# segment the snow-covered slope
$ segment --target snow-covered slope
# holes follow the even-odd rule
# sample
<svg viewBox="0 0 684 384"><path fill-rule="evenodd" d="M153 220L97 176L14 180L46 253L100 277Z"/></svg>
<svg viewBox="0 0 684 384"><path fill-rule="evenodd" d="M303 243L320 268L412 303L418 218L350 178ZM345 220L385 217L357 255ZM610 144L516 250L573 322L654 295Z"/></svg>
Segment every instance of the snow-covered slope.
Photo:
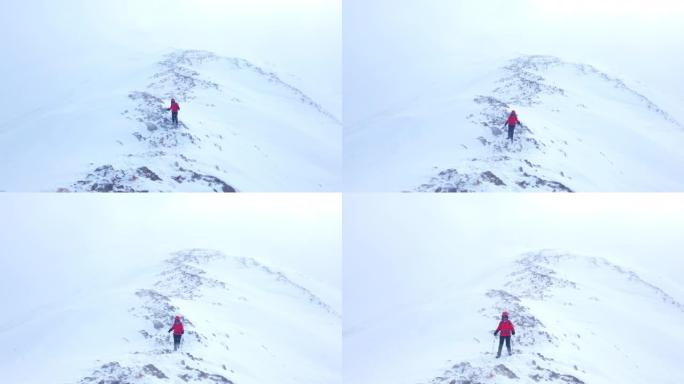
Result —
<svg viewBox="0 0 684 384"><path fill-rule="evenodd" d="M434 191L438 192L497 191L676 191L684 189L684 153L680 150L684 143L684 125L670 112L648 98L659 94L642 85L635 86L587 64L570 63L552 56L520 56L500 65L480 66L474 69L454 68L454 73L416 95L413 100L397 104L393 108L345 128L345 188L356 191ZM515 109L524 126L516 130L514 143L507 142L503 127L509 109Z"/></svg>
<svg viewBox="0 0 684 384"><path fill-rule="evenodd" d="M313 291L303 283L250 257L227 256L217 251L192 249L175 253L162 264L151 264L148 268L133 270L105 288L90 288L76 295L65 295L60 302L38 308L20 318L13 318L7 312L0 324L0 342L7 353L3 359L3 383L167 383L171 382L238 383L341 383L341 318L338 300L328 303L322 297L333 297L340 293ZM186 330L181 352L174 352L167 331L176 313L183 317ZM121 263L126 263L130 256L121 257Z"/></svg>
<svg viewBox="0 0 684 384"><path fill-rule="evenodd" d="M341 146L340 1L258 0L251 1L191 0L123 0L113 3L72 0L57 3L47 0L6 3L0 21L7 29L0 45L3 55L0 65L4 85L0 100L0 191L30 192L63 190L78 191L329 191L340 189ZM181 105L178 130L167 124L171 114L161 109L169 106L170 98L175 97Z"/></svg>
<svg viewBox="0 0 684 384"><path fill-rule="evenodd" d="M0 136L3 158L0 164L0 189L11 191L224 191L328 191L338 189L341 158L340 125L336 116L294 86L284 81L276 74L239 58L221 57L206 51L172 51L163 57L147 57L109 68L89 83L79 85L69 97L41 106L28 115L4 124ZM178 127L172 126L167 108L171 97L175 97L181 107Z"/></svg>
<svg viewBox="0 0 684 384"><path fill-rule="evenodd" d="M430 296L396 309L382 318L345 328L345 356L350 362L345 368L345 381L356 383L419 383L442 384L488 383L641 383L645 382L678 383L684 379L680 369L681 353L676 352L684 339L677 326L684 317L684 306L655 282L642 278L637 271L630 270L603 258L550 250L543 250L523 254L510 264L494 258L487 273L473 275L468 267L453 271L454 279ZM495 340L491 334L502 310L508 310L517 331L512 340L513 356L503 355L501 359L495 359ZM487 258L482 258L476 264L487 263Z"/></svg>

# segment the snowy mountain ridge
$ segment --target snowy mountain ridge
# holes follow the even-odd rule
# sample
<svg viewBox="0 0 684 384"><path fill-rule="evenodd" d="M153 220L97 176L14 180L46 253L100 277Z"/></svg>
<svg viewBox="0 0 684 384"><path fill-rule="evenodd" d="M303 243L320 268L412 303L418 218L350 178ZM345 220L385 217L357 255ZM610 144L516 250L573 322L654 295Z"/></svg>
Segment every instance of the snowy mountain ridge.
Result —
<svg viewBox="0 0 684 384"><path fill-rule="evenodd" d="M588 64L565 62L558 57L539 55L530 55L511 60L510 64L504 67L508 76L499 80L502 85L494 90L494 93L499 94L511 105L530 106L537 104L542 104L541 95L545 94L549 95L558 94L568 96L564 89L549 83L541 74L551 69L564 67L571 69L584 76L589 76L599 78L610 84L615 88L623 91L631 96L650 110L660 115L666 120L684 129L682 124L644 95L626 85L621 79L613 77Z"/></svg>
<svg viewBox="0 0 684 384"><path fill-rule="evenodd" d="M246 268L255 268L260 270L267 274L273 276L278 281L296 290L300 291L302 295L307 296L310 302L320 307L330 314L342 319L341 314L330 305L325 302L319 297L308 289L301 285L293 281L281 272L276 271L260 263L256 259L245 257L236 257L234 260Z"/></svg>
<svg viewBox="0 0 684 384"><path fill-rule="evenodd" d="M124 287L110 292L95 292L95 301L72 301L54 316L65 324L69 324L74 310L81 323L85 320L84 329L75 329L68 335L77 341L70 348L57 345L49 352L55 357L41 374L53 381L87 384L100 383L141 383L186 382L242 383L281 382L300 383L339 382L339 340L335 339L342 322L331 306L281 273L250 258L229 257L215 250L192 249L173 254L160 272L143 274ZM18 382L46 382L35 372L21 372L24 357L40 353L40 340L21 345L21 335L7 339L10 348L18 349L16 371L7 373L9 378ZM175 315L181 315L185 326L182 350L174 353L167 331ZM19 335L28 330L26 324L2 331L6 335ZM95 315L116 320L91 325L88 320ZM110 327L115 336L97 337L97 333L107 333L103 327ZM92 346L88 339L101 339ZM61 371L50 371L55 365Z"/></svg>
<svg viewBox="0 0 684 384"><path fill-rule="evenodd" d="M338 138L341 124L335 116L296 87L284 81L278 75L241 58L221 57L211 52L194 50L170 52L156 65L144 70L136 68L127 73L112 71L112 85L103 85L92 91L84 88L80 97L69 104L19 122L21 128L5 132L5 143L25 150L10 154L6 172L15 176L5 180L7 190L26 189L26 178L40 190L122 192L151 191L202 191L233 192L240 190L331 190L337 189L337 170L341 148ZM172 97L180 103L179 124L174 126L166 109ZM35 142L34 138L56 127L65 134L59 139L66 142L49 142L49 133L44 134L46 142ZM26 157L26 148L40 147L32 151L34 157ZM80 133L84 130L98 130L94 138L87 137L94 132ZM57 164L49 166L45 161L59 159ZM49 116L50 124L43 124L43 116ZM119 94L124 92L128 100L119 99ZM82 170L87 167L92 167L90 173ZM60 117L54 122L53 115Z"/></svg>
<svg viewBox="0 0 684 384"><path fill-rule="evenodd" d="M478 115L472 114L467 115L469 121L487 128L490 134L476 137L480 144L491 149L487 158L473 158L465 174L457 169L443 170L428 183L418 187L416 191L453 192L471 192L506 189L512 186L513 190L520 191L528 189L557 192L574 192L573 177L563 167L569 156L568 152L574 149L570 132L562 132L563 136L554 134L542 134L536 126L534 132L527 123L515 131L517 138L512 143L505 138L505 129L502 125L511 109L518 108L530 115L536 112L534 108L538 106L550 112L560 114L568 109L565 99L574 99L573 91L566 91L561 82L547 79L542 76L553 70L569 71L580 78L591 79L613 89L626 98L625 103L646 109L677 128L684 129L682 124L646 97L626 85L622 80L614 78L590 65L563 62L560 58L545 56L525 56L513 60L504 69L504 76L497 81L497 86L492 92L492 96L478 96L472 101L484 106ZM598 160L614 169L616 163L597 147L602 158ZM578 100L573 112L592 108ZM550 167L545 165L548 159L559 155L563 157ZM494 166L497 171L470 171ZM546 124L559 124L549 118L543 117ZM575 141L581 144L585 139L576 136ZM605 124L601 121L592 125Z"/></svg>
<svg viewBox="0 0 684 384"><path fill-rule="evenodd" d="M477 312L490 323L495 324L499 317L492 312L509 311L517 331L513 339L513 356L508 357L504 351L501 359L494 359L493 351L481 352L482 356L454 364L427 383L434 384L498 383L519 382L535 383L539 382L582 383L621 381L619 377L677 383L678 379L664 368L676 363L676 355L663 358L664 352L652 357L654 342L647 343L644 351L629 349L632 332L626 333L624 338L611 338L609 334L627 329L658 337L658 342L664 341L657 325L647 319L612 316L632 309L643 314L655 312L672 322L684 315L684 305L655 285L644 280L636 273L601 258L581 256L549 250L525 254L515 262L516 267L499 289L490 289L485 294L488 305ZM612 355L622 360L621 364L607 363ZM474 337L475 343L487 348L488 342ZM620 323L611 328L606 326L616 317ZM628 308L615 308L616 302ZM618 365L623 372L613 372ZM639 328L622 325L639 324Z"/></svg>
<svg viewBox="0 0 684 384"><path fill-rule="evenodd" d="M346 131L345 164L348 180L356 173L360 176L353 189L394 190L428 192L547 191L562 192L585 191L652 191L681 189L681 168L684 158L678 149L684 142L684 125L673 115L622 80L586 64L566 62L553 56L532 55L514 58L498 69L479 68L472 73L454 75L465 79L454 90L448 80L406 104L381 114ZM513 143L506 139L504 123L511 109L516 110L524 126L516 128ZM362 148L371 142L379 144L371 149Z"/></svg>

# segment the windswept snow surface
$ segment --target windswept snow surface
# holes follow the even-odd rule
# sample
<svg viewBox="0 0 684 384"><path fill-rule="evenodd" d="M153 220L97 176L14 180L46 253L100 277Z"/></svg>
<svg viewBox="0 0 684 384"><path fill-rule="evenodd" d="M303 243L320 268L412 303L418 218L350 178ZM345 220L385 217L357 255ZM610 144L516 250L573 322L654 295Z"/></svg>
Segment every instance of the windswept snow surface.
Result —
<svg viewBox="0 0 684 384"><path fill-rule="evenodd" d="M119 381L129 383L185 382L246 383L280 382L301 383L340 382L339 335L340 313L313 293L281 273L248 257L229 257L217 251L194 249L176 252L163 263L141 271L133 271L116 285L70 297L65 297L58 303L41 309L20 322L3 326L2 342L8 354L4 357L4 381L20 383L63 382L84 384ZM168 331L177 313L184 318L185 334L181 351L174 352Z"/></svg>
<svg viewBox="0 0 684 384"><path fill-rule="evenodd" d="M334 2L275 2L270 0L194 1L182 0L141 2L129 0L114 4L98 4L81 0L68 0L57 5L43 0L33 0L9 6L0 18L12 33L2 44L4 55L0 68L7 77L6 88L0 100L5 112L0 119L0 190L9 191L260 191L333 191L341 188L341 105L339 69L339 13ZM180 103L179 126L173 126L166 110L173 96Z"/></svg>
<svg viewBox="0 0 684 384"><path fill-rule="evenodd" d="M268 197L246 194L232 197L188 194L102 196L98 194L3 194L0 203L11 223L2 227L3 254L0 265L5 274L0 285L3 293L0 303L7 311L0 321L1 367L5 383L62 383L85 384L108 383L341 383L341 317L339 203L330 196ZM168 331L176 314L182 316L186 331L181 351L174 352ZM202 244L222 250L194 247ZM181 243L194 248L177 248Z"/></svg>
<svg viewBox="0 0 684 384"><path fill-rule="evenodd" d="M684 56L679 48L684 38L684 31L679 25L684 14L683 4L669 0L590 1L554 2L539 0L483 0L472 2L437 0L422 2L379 0L369 2L350 0L344 2L344 170L345 190L362 192L413 191L429 192L540 191L684 191L684 151L684 113L682 96ZM507 143L502 129L509 109L516 109L524 126L516 131L515 142Z"/></svg>
<svg viewBox="0 0 684 384"><path fill-rule="evenodd" d="M130 73L107 79L112 82L91 94L83 89L75 99L33 114L4 132L5 156L2 172L7 190L57 190L61 188L76 191L214 191L220 192L249 191L324 191L338 189L340 146L339 137L340 125L335 116L295 87L281 80L278 76L243 59L221 57L206 51L177 51L164 56L156 63L134 75ZM172 125L167 107L173 96L181 106L178 126Z"/></svg>
<svg viewBox="0 0 684 384"><path fill-rule="evenodd" d="M679 277L683 270L679 249L684 201L676 196L662 196L663 201L647 203L648 198L596 195L573 199L574 195L512 196L478 194L452 199L447 196L402 195L402 199L346 197L345 202L345 273L344 370L345 382L357 384L574 383L682 383L679 347L684 339L677 326L684 318L684 288ZM492 334L503 310L509 311L517 333L512 339L513 355L495 358L498 341ZM553 243L571 251L542 248ZM386 220L388 212L394 212L391 222Z"/></svg>
<svg viewBox="0 0 684 384"><path fill-rule="evenodd" d="M386 356L402 367L403 354L411 355L409 365L443 366L443 371L414 382L436 384L535 382L579 383L610 382L637 383L642 382L679 383L683 378L675 369L680 359L670 346L680 345L684 338L667 325L677 324L684 316L684 304L674 299L656 285L644 280L636 273L601 258L544 250L521 255L514 263L498 265L490 275L478 282L454 283L439 297L433 297L399 314L393 324L367 332L410 340L392 342L397 349ZM512 339L513 355L508 356L504 345L501 359L495 359L497 340L489 332L495 330L503 310L509 311L517 333ZM345 345L353 350L356 339L369 336L363 330L344 334L348 341ZM441 360L431 361L436 351L419 352L411 347L428 347L445 352ZM414 338L425 338L416 344Z"/></svg>
<svg viewBox="0 0 684 384"><path fill-rule="evenodd" d="M352 190L446 192L519 191L684 191L684 151L684 125L672 115L623 81L588 64L570 63L552 56L520 56L501 64L458 73L459 82L445 78L443 84L424 90L411 101L349 127L345 133L345 179ZM514 142L507 140L504 124L511 109L516 109L523 126L516 129Z"/></svg>

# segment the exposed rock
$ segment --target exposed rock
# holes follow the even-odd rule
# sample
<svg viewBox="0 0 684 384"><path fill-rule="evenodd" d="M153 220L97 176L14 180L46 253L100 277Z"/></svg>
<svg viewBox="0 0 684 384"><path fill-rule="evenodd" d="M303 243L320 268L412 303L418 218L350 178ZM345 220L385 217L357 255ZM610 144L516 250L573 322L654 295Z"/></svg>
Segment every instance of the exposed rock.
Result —
<svg viewBox="0 0 684 384"><path fill-rule="evenodd" d="M139 176L147 178L153 181L159 181L162 179L161 178L147 167L143 166L144 167L140 167L137 169L137 173Z"/></svg>
<svg viewBox="0 0 684 384"><path fill-rule="evenodd" d="M168 379L168 377L161 371L153 365L152 364L148 364L144 366L143 367L143 372L147 374L148 375L154 376L158 378L164 379Z"/></svg>
<svg viewBox="0 0 684 384"><path fill-rule="evenodd" d="M494 367L494 370L497 374L505 376L512 379L518 379L518 376L512 371L502 364L499 364Z"/></svg>
<svg viewBox="0 0 684 384"><path fill-rule="evenodd" d="M201 174L191 170L180 167L179 170L182 174L172 177L178 184L189 181L196 182L200 181L205 183L216 192L224 192L228 193L237 191L234 188L222 180L216 177L211 175Z"/></svg>

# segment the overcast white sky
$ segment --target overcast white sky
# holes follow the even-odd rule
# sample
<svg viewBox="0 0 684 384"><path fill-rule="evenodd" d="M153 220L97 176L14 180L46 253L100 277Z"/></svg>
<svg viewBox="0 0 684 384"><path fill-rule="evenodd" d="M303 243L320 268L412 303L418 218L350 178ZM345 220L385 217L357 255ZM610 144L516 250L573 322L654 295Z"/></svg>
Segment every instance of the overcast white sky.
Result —
<svg viewBox="0 0 684 384"><path fill-rule="evenodd" d="M682 102L681 91L684 86L684 53L681 48L684 37L684 30L681 26L684 15L684 3L676 0L584 0L562 1L534 0L489 0L467 1L435 0L414 1L410 0L345 0L343 4L345 118L349 123L366 118L397 99L405 99L435 81L443 81L469 68L522 54L550 54L572 61L589 63L612 74L634 82L639 81L655 92L666 93L662 100L672 97Z"/></svg>
<svg viewBox="0 0 684 384"><path fill-rule="evenodd" d="M680 283L684 268L682 257L682 232L684 228L684 196L676 194L496 194L485 193L453 195L407 194L344 195L344 296L345 328L378 316L391 309L421 297L429 297L437 289L469 270L473 276L486 274L487 270L519 257L521 253L543 249L556 249L592 256L604 257L621 266L635 270L647 280L655 281L680 300L684 300L684 288Z"/></svg>
<svg viewBox="0 0 684 384"><path fill-rule="evenodd" d="M180 194L132 194L114 195L92 194L0 194L0 243L2 247L0 266L3 276L0 280L0 292L13 294L13 299L39 303L52 301L54 295L87 288L91 285L111 281L118 276L130 275L132 268L144 268L169 257L169 253L189 248L217 249L229 255L253 257L269 265L298 273L339 290L341 286L341 198L336 194L239 194L232 196L216 194ZM58 286L53 292L35 292L35 286Z"/></svg>
<svg viewBox="0 0 684 384"><path fill-rule="evenodd" d="M326 98L341 97L341 4L339 0L144 0L95 1L89 0L25 0L3 2L0 18L0 50L3 54L0 69L3 76L5 92L0 97L5 108L17 105L16 99L20 97L39 105L46 97L59 97L62 77L77 83L79 72L91 74L90 68L101 68L104 75L111 66L126 66L131 59L150 56L157 60L160 55L174 49L198 49L209 50L225 56L242 57L277 71L282 75L292 75L299 78L297 85L317 95L324 94Z"/></svg>

